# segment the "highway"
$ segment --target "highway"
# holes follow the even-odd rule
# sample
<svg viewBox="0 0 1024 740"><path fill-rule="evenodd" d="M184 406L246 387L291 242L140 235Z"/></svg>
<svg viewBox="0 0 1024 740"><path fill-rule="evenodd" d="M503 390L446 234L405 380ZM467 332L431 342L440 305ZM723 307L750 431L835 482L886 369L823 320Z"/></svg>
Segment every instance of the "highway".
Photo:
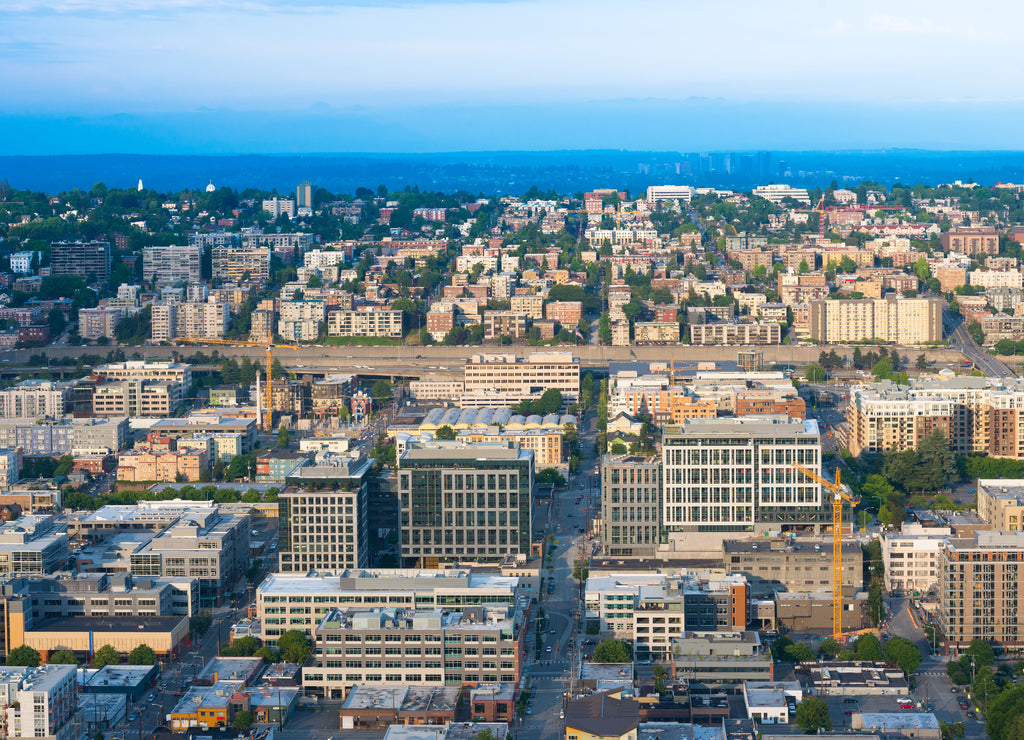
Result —
<svg viewBox="0 0 1024 740"><path fill-rule="evenodd" d="M962 317L944 308L943 313L943 321L952 347L957 350L989 377L1014 377L1015 373L1010 368L981 348L977 344L969 334Z"/></svg>

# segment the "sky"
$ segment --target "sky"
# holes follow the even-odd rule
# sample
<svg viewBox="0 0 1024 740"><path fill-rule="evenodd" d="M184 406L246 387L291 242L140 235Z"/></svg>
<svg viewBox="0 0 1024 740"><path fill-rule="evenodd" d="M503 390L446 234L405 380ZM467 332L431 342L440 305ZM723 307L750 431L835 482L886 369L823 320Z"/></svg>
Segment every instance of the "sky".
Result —
<svg viewBox="0 0 1024 740"><path fill-rule="evenodd" d="M448 151L470 149L636 148L669 149L888 146L979 149L1021 148L1013 122L1024 108L1024 48L1017 39L1024 15L1022 4L984 0L968 4L946 0L839 3L823 1L611 0L419 0L4 0L0 5L0 154L140 152Z"/></svg>

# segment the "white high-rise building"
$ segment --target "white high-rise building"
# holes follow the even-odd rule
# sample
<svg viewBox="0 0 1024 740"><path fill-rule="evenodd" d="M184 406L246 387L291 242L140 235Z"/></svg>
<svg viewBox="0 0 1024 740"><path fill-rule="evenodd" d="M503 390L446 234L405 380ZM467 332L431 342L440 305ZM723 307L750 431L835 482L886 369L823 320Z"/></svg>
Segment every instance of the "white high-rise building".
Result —
<svg viewBox="0 0 1024 740"><path fill-rule="evenodd" d="M201 281L201 247L189 245L164 245L143 247L143 280L148 282L154 279L162 283L197 283Z"/></svg>
<svg viewBox="0 0 1024 740"><path fill-rule="evenodd" d="M272 218L277 219L281 214L286 215L290 219L295 218L295 201L289 198L274 198L262 200L262 209L270 214Z"/></svg>
<svg viewBox="0 0 1024 740"><path fill-rule="evenodd" d="M646 200L650 204L663 200L682 200L689 204L694 194L694 188L689 186L675 185L648 186Z"/></svg>
<svg viewBox="0 0 1024 740"><path fill-rule="evenodd" d="M796 469L795 464L820 474L821 466L821 438L816 421L772 415L689 420L680 425L665 426L662 455L663 467L663 530L668 533L670 549L677 551L705 550L720 544L723 539L785 529L814 527L826 523L820 485Z"/></svg>

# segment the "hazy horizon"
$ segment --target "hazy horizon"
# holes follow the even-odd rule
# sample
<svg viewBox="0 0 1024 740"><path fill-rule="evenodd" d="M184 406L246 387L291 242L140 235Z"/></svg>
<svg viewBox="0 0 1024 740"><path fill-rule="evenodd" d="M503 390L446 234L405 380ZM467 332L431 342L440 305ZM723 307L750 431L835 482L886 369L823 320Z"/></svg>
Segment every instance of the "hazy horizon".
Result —
<svg viewBox="0 0 1024 740"><path fill-rule="evenodd" d="M1024 108L1020 48L1014 30L1024 18L1024 8L982 1L965 10L950 0L869 3L840 8L804 0L765 5L746 0L731 4L637 0L627 5L601 0L584 4L571 0L417 0L12 0L0 6L0 66L6 91L0 106L0 154L162 153L181 154L609 149L667 150L920 148L942 150L1021 149L1016 120Z"/></svg>

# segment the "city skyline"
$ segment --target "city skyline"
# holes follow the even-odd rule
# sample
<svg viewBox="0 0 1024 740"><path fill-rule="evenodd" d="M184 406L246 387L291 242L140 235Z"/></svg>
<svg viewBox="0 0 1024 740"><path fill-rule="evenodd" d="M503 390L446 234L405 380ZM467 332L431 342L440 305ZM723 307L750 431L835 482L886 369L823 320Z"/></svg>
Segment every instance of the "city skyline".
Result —
<svg viewBox="0 0 1024 740"><path fill-rule="evenodd" d="M76 0L21 0L1 7L0 69L9 83L2 125L7 154L138 152L187 153L629 148L634 149L919 147L976 149L1017 148L1011 114L1021 107L1020 85L1011 72L1019 55L1009 31L1023 11L986 2L972 6L969 17L951 3L908 2L863 8L821 8L800 1L766 8L745 2L740 12L704 3L685 8L653 0L630 4L628 11L610 2L459 2L217 2L134 0L117 4ZM936 53L952 46L958 54Z"/></svg>

